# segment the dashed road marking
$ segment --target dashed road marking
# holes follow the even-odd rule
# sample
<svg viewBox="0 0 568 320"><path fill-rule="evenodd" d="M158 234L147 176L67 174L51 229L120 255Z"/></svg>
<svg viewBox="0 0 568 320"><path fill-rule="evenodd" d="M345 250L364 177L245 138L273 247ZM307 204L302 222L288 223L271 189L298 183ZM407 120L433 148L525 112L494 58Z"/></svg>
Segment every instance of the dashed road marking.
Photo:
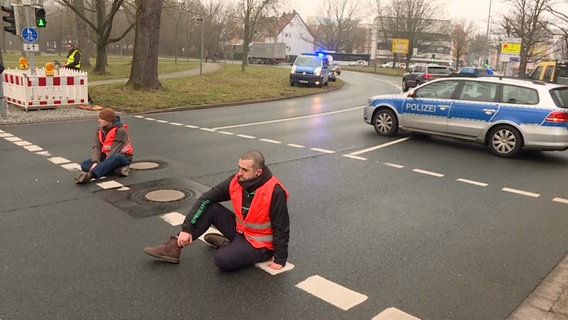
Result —
<svg viewBox="0 0 568 320"><path fill-rule="evenodd" d="M164 221L173 226L178 226L182 225L182 224L185 219L185 215L182 214L177 212L169 212L171 213L163 214L161 217Z"/></svg>
<svg viewBox="0 0 568 320"><path fill-rule="evenodd" d="M98 183L97 184L100 188L105 189L115 189L120 188L125 186L116 181L112 180L108 181L106 181Z"/></svg>
<svg viewBox="0 0 568 320"><path fill-rule="evenodd" d="M314 275L299 283L295 286L331 304L345 311L367 300L367 296L359 293L340 285L326 279L318 275Z"/></svg>
<svg viewBox="0 0 568 320"><path fill-rule="evenodd" d="M540 194L516 189L504 187L505 188L502 188L503 191L517 194L530 197L534 197L535 198L540 197Z"/></svg>
<svg viewBox="0 0 568 320"><path fill-rule="evenodd" d="M404 165L403 165L387 162L382 163L387 166L400 169L404 168Z"/></svg>
<svg viewBox="0 0 568 320"><path fill-rule="evenodd" d="M439 173L425 170L421 169L414 169L411 171L418 173L419 173L436 177L444 177L444 174Z"/></svg>
<svg viewBox="0 0 568 320"><path fill-rule="evenodd" d="M57 165L63 164L66 163L70 163L71 161L65 158L61 157L53 157L48 159L49 161Z"/></svg>
<svg viewBox="0 0 568 320"><path fill-rule="evenodd" d="M465 179L461 178L458 178L457 181L466 183L470 184L485 187L489 185L486 183L481 182L472 180Z"/></svg>
<svg viewBox="0 0 568 320"><path fill-rule="evenodd" d="M568 199L556 197L552 199L552 201L561 203L568 204Z"/></svg>
<svg viewBox="0 0 568 320"><path fill-rule="evenodd" d="M237 134L238 137L240 137L248 139L256 139L256 137L254 136L247 135L241 134Z"/></svg>
<svg viewBox="0 0 568 320"><path fill-rule="evenodd" d="M305 148L305 146L296 144L287 144L288 146L296 148Z"/></svg>
<svg viewBox="0 0 568 320"><path fill-rule="evenodd" d="M367 159L368 158L360 157L355 155L349 154L344 154L343 157L351 158L352 159L366 161Z"/></svg>
<svg viewBox="0 0 568 320"><path fill-rule="evenodd" d="M200 130L208 132L213 132L217 131L215 129L207 128L199 128Z"/></svg>
<svg viewBox="0 0 568 320"><path fill-rule="evenodd" d="M310 148L310 150L323 153L330 154L334 154L335 152L336 151L326 149L318 148Z"/></svg>
<svg viewBox="0 0 568 320"><path fill-rule="evenodd" d="M373 320L421 320L418 318L413 316L393 307L386 309L380 313L376 316L371 319Z"/></svg>
<svg viewBox="0 0 568 320"><path fill-rule="evenodd" d="M282 142L280 141L268 139L259 139L259 141L260 141L276 144L281 144Z"/></svg>

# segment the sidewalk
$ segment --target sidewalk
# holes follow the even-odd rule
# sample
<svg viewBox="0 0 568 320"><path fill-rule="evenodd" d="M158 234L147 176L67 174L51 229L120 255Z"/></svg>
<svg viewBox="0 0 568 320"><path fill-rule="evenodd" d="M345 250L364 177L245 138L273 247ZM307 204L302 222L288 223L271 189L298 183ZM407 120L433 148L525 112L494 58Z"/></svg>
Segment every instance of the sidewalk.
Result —
<svg viewBox="0 0 568 320"><path fill-rule="evenodd" d="M45 109L25 111L17 106L8 105L8 116L0 116L0 125L19 124L26 124L46 122L75 120L86 119L96 119L98 116L98 111L83 110L73 106L60 106L54 109ZM200 72L199 68L159 75L159 79L184 78L194 76L198 76ZM89 82L88 86L92 87L105 84L121 83L125 83L129 80L126 78L121 79L114 79ZM219 64L215 63L203 63L202 68L202 73L214 72L221 68Z"/></svg>

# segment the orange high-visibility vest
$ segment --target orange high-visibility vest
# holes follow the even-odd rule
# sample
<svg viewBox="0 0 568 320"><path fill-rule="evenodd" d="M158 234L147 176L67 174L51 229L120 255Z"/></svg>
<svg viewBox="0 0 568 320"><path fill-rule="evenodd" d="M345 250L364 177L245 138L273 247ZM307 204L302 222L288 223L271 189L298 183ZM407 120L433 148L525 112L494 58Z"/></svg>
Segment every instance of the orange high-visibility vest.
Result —
<svg viewBox="0 0 568 320"><path fill-rule="evenodd" d="M273 235L269 213L273 191L276 185L280 185L286 194L286 200L288 197L288 193L278 179L273 176L269 180L256 190L246 218L243 218L242 209L242 187L238 182L238 175L235 175L230 184L229 190L231 201L235 210L236 220L236 231L243 234L249 243L256 248L261 248L265 247L274 251L273 240Z"/></svg>
<svg viewBox="0 0 568 320"><path fill-rule="evenodd" d="M107 157L112 147L112 145L116 136L116 132L118 127L115 126L109 130L105 137L103 142L103 131L99 129L98 133L99 141L101 142L102 146L101 150ZM133 148L130 142L129 136L127 141L119 153L123 154L133 154ZM128 125L124 124L124 128L128 131Z"/></svg>

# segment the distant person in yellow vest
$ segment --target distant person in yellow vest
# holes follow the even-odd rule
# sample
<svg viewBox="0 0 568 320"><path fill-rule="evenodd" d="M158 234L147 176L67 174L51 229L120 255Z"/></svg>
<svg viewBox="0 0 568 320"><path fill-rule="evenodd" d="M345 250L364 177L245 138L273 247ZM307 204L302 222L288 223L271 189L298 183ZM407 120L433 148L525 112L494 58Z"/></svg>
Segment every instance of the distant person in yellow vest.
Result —
<svg viewBox="0 0 568 320"><path fill-rule="evenodd" d="M78 70L80 70L81 64L80 66L81 60L81 53L79 49L75 47L75 46L72 42L68 42L66 46L68 50L67 60L66 61L64 65L64 67L71 69Z"/></svg>
<svg viewBox="0 0 568 320"><path fill-rule="evenodd" d="M68 50L67 60L66 61L64 65L65 68L67 68L79 71L81 67L81 53L79 49L75 47L75 45L70 41L69 41L66 46ZM89 104L94 104L93 100L91 98L89 94L88 96L88 100Z"/></svg>

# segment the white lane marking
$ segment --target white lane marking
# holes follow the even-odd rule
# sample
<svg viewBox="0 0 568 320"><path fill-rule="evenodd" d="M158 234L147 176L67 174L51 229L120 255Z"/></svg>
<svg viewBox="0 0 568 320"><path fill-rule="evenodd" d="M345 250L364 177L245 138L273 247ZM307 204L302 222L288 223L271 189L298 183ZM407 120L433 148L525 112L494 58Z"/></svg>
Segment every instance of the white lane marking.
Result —
<svg viewBox="0 0 568 320"><path fill-rule="evenodd" d="M411 138L409 137L405 137L407 138L403 138L389 142L384 144L378 145L377 146L361 150L356 152L350 153L352 155L359 155L368 152L372 151L386 147L399 143L403 142Z"/></svg>
<svg viewBox="0 0 568 320"><path fill-rule="evenodd" d="M292 121L302 119L317 117L321 116L341 113L356 110L362 108L362 106L359 106L351 108L335 111L326 112L317 114L288 118L281 119L275 120L264 121L234 125L219 127L213 128L216 130L235 128L258 125L276 123L281 122Z"/></svg>
<svg viewBox="0 0 568 320"><path fill-rule="evenodd" d="M125 186L116 181L112 180L108 181L97 183L98 186L103 189L114 189L123 187Z"/></svg>
<svg viewBox="0 0 568 320"><path fill-rule="evenodd" d="M53 158L49 158L48 160L53 163L58 165L61 164L72 162L70 160L60 157L51 157Z"/></svg>
<svg viewBox="0 0 568 320"><path fill-rule="evenodd" d="M368 297L317 275L314 275L299 283L295 286L331 304L345 311L365 301Z"/></svg>
<svg viewBox="0 0 568 320"><path fill-rule="evenodd" d="M334 152L336 151L326 149L316 148L311 148L309 149L313 151L320 152L330 154L336 153Z"/></svg>
<svg viewBox="0 0 568 320"><path fill-rule="evenodd" d="M516 189L504 187L503 189L502 187L502 191L513 193L526 196L533 197L535 198L540 197L540 194Z"/></svg>
<svg viewBox="0 0 568 320"><path fill-rule="evenodd" d="M188 124L184 125L185 127L195 129L199 128L199 126L191 125L186 125Z"/></svg>
<svg viewBox="0 0 568 320"><path fill-rule="evenodd" d="M386 84L390 85L400 90L402 90L402 88L397 84L393 83L389 81L381 80L383 79L376 78L369 76L367 76L373 80L380 82L382 82Z"/></svg>
<svg viewBox="0 0 568 320"><path fill-rule="evenodd" d="M568 204L568 199L556 197L552 199L552 201L561 203Z"/></svg>
<svg viewBox="0 0 568 320"><path fill-rule="evenodd" d="M67 170L72 171L81 171L81 168L79 164L75 163L67 163L69 164L65 164L61 165L61 167Z"/></svg>
<svg viewBox="0 0 568 320"><path fill-rule="evenodd" d="M225 135L235 135L235 133L224 131L219 131L217 132Z"/></svg>
<svg viewBox="0 0 568 320"><path fill-rule="evenodd" d="M486 183L481 182L467 179L459 178L458 177L457 181L466 183L470 184L485 187L489 185Z"/></svg>
<svg viewBox="0 0 568 320"><path fill-rule="evenodd" d="M27 146L32 145L32 143L28 141L22 140L18 141L12 141L15 145L22 146Z"/></svg>
<svg viewBox="0 0 568 320"><path fill-rule="evenodd" d="M171 213L163 214L161 217L161 219L173 226L178 226L182 224L185 219L185 215L182 214L177 212L169 212Z"/></svg>
<svg viewBox="0 0 568 320"><path fill-rule="evenodd" d="M247 135L241 134L237 134L238 138L239 137L250 139L256 139L256 137L254 136Z"/></svg>
<svg viewBox="0 0 568 320"><path fill-rule="evenodd" d="M305 147L304 145L292 144L287 144L288 146L296 148L305 148Z"/></svg>
<svg viewBox="0 0 568 320"><path fill-rule="evenodd" d="M411 171L418 173L419 173L436 177L444 177L444 174L439 173L425 170L419 169L414 169Z"/></svg>
<svg viewBox="0 0 568 320"><path fill-rule="evenodd" d="M153 121L157 120L154 118L147 117L143 119L145 119L146 120Z"/></svg>
<svg viewBox="0 0 568 320"><path fill-rule="evenodd" d="M261 138L263 139L259 139L259 141L260 141L276 144L280 144L283 142L275 140L267 139Z"/></svg>
<svg viewBox="0 0 568 320"><path fill-rule="evenodd" d="M12 137L13 135L9 133L1 133L0 136L0 138L3 138Z"/></svg>
<svg viewBox="0 0 568 320"><path fill-rule="evenodd" d="M400 169L405 167L403 165L387 162L382 163L387 166L396 168Z"/></svg>
<svg viewBox="0 0 568 320"><path fill-rule="evenodd" d="M345 154L341 156L357 160L361 160L365 161L368 159L366 158L357 156L349 154Z"/></svg>
<svg viewBox="0 0 568 320"><path fill-rule="evenodd" d="M172 122L169 124L176 126L183 126L183 124L182 123Z"/></svg>
<svg viewBox="0 0 568 320"><path fill-rule="evenodd" d="M205 131L209 132L213 132L217 131L215 129L207 128L201 128L199 129Z"/></svg>
<svg viewBox="0 0 568 320"><path fill-rule="evenodd" d="M34 152L41 151L44 149L36 145L29 145L27 146L23 146L25 149L31 152Z"/></svg>
<svg viewBox="0 0 568 320"><path fill-rule="evenodd" d="M421 320L418 318L413 316L393 307L384 310L376 316L371 319L373 320Z"/></svg>
<svg viewBox="0 0 568 320"><path fill-rule="evenodd" d="M22 139L18 137L14 136L8 136L10 137L6 137L5 140L12 142L22 141Z"/></svg>
<svg viewBox="0 0 568 320"><path fill-rule="evenodd" d="M169 121L165 120L156 120L156 122L161 123L169 123Z"/></svg>
<svg viewBox="0 0 568 320"><path fill-rule="evenodd" d="M51 156L51 155L47 150L43 150L45 151L36 152L36 154L46 156Z"/></svg>
<svg viewBox="0 0 568 320"><path fill-rule="evenodd" d="M137 115L133 117L137 118L142 119L145 117L141 115Z"/></svg>

